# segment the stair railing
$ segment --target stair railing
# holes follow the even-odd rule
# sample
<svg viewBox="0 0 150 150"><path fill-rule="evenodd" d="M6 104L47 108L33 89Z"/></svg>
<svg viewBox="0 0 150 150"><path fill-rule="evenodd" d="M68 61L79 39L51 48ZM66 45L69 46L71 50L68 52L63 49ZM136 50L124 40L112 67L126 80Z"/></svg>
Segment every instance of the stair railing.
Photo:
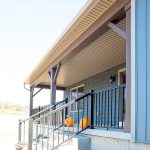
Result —
<svg viewBox="0 0 150 150"><path fill-rule="evenodd" d="M48 107L39 112L38 112L35 114L34 114L28 118L27 118L23 120L19 120L18 123L18 141L24 145L27 145L27 142L29 147L29 142L27 141L31 140L27 138L29 138L33 135L31 133L32 127L32 121L46 114L52 110L54 109L52 108L57 108L67 103L68 101L67 97L66 99L56 103L55 105L51 106Z"/></svg>
<svg viewBox="0 0 150 150"><path fill-rule="evenodd" d="M93 124L91 121L93 120L91 114L92 116L91 110L91 106L93 102L92 98L94 94L91 92L75 100L73 100L68 103L53 110L42 116L41 117L34 120L29 120L31 121L30 125L32 125L33 131L30 138L29 143L30 141L30 150L34 144L35 149L41 150L45 149L46 150L52 150L64 145L65 143L86 129L92 126Z"/></svg>

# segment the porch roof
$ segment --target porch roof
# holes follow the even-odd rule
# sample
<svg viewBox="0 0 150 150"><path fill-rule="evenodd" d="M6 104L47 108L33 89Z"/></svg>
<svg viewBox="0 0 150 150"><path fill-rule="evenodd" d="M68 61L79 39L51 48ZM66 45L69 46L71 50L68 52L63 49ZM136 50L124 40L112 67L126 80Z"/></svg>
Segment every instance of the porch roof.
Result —
<svg viewBox="0 0 150 150"><path fill-rule="evenodd" d="M65 31L60 37L56 43L50 48L45 56L35 68L25 81L25 83L34 86L41 84L48 85L50 81L47 74L50 68L54 66L58 63L62 64L58 78L57 85L63 87L68 86L76 82L84 79L101 71L105 70L123 62L125 62L125 40L117 34L107 27L107 23L121 16L122 18L124 11L124 6L131 0L89 0L77 16ZM101 23L101 25L98 29L99 32L94 34L90 34L93 28L97 26L98 23ZM125 19L123 19L117 24L125 31ZM90 37L90 40L87 38ZM79 40L81 44L79 44ZM109 14L110 16L106 15ZM113 14L110 13L113 12Z"/></svg>

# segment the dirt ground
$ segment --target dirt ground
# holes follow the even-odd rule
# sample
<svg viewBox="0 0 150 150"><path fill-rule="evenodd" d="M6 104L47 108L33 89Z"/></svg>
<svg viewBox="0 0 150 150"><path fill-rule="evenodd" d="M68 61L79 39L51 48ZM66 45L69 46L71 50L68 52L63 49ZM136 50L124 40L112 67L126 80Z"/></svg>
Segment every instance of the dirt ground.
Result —
<svg viewBox="0 0 150 150"><path fill-rule="evenodd" d="M0 150L15 150L15 144L17 143L18 133L18 120L20 119L24 119L25 117L25 115L18 115L4 114L0 114Z"/></svg>

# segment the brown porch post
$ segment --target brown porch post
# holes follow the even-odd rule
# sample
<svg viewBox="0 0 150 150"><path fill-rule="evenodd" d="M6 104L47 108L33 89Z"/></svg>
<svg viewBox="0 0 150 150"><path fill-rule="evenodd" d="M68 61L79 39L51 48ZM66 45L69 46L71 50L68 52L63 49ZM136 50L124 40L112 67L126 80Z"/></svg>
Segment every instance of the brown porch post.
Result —
<svg viewBox="0 0 150 150"><path fill-rule="evenodd" d="M54 66L49 73L50 81L51 86L50 93L50 106L54 105L56 101L56 82L54 80L55 75L56 71L56 69Z"/></svg>
<svg viewBox="0 0 150 150"><path fill-rule="evenodd" d="M125 115L124 124L124 128L126 132L130 132L131 126L131 8L129 7L126 11L126 91L125 106Z"/></svg>
<svg viewBox="0 0 150 150"><path fill-rule="evenodd" d="M51 86L49 87L51 87L50 94L50 106L54 105L56 102L56 83L59 72L60 71L61 63L58 63L56 67L52 67L51 71L49 72L50 82Z"/></svg>
<svg viewBox="0 0 150 150"><path fill-rule="evenodd" d="M30 96L29 109L29 116L33 115L32 114L33 104L33 96L34 88L32 87L30 87Z"/></svg>

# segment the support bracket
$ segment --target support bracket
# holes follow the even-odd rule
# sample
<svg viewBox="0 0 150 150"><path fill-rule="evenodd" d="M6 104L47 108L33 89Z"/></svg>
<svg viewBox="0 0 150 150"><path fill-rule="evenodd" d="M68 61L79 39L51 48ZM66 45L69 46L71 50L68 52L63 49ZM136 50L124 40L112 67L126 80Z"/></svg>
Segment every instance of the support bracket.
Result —
<svg viewBox="0 0 150 150"><path fill-rule="evenodd" d="M56 70L53 81L55 84L60 70L61 64L60 62L57 66Z"/></svg>
<svg viewBox="0 0 150 150"><path fill-rule="evenodd" d="M40 88L34 95L33 93L33 97L37 95L43 88Z"/></svg>
<svg viewBox="0 0 150 150"><path fill-rule="evenodd" d="M109 27L115 32L117 33L126 40L126 32L125 32L121 29L115 24L111 22L107 24L108 26Z"/></svg>

